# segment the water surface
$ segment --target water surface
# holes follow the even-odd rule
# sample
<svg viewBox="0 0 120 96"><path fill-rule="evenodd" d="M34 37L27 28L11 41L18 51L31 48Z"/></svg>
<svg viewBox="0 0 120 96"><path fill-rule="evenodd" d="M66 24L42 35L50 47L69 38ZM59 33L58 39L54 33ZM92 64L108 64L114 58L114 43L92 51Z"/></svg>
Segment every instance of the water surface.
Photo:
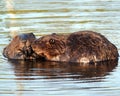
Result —
<svg viewBox="0 0 120 96"><path fill-rule="evenodd" d="M118 0L59 0L31 0L33 1L27 0L0 0L0 53L1 51L0 58L0 96L34 96L32 95L41 96L74 96L119 96L120 94L120 81L119 83L120 78L119 73L120 75L120 62L112 61L106 62L102 62L97 65L91 65L71 64L67 63L47 62L35 62L29 61L25 62L21 61L9 61L2 56L2 51L5 46L9 43L13 35L19 33L26 33L33 32L38 38L42 35L54 33L69 33L81 30L92 30L100 33L104 35L113 43L117 46L117 47L120 52L120 45L119 40L120 34L119 29L120 31L120 1Z"/></svg>

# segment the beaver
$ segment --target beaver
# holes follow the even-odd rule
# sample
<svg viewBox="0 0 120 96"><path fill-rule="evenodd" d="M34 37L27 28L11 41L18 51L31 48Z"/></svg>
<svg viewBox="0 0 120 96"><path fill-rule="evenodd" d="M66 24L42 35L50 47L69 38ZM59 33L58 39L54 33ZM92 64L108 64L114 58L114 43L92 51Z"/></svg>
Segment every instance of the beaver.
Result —
<svg viewBox="0 0 120 96"><path fill-rule="evenodd" d="M62 35L53 33L53 34L41 37L41 38L35 40L33 44L31 45L33 49L39 56L43 57L47 60L54 61L71 62L84 63L96 62L110 60L119 58L118 57L118 51L115 45L110 42L109 40L99 33L91 31L78 31L80 32L76 32L66 35Z"/></svg>
<svg viewBox="0 0 120 96"><path fill-rule="evenodd" d="M36 58L36 53L35 55L32 49L31 44L36 38L34 34L32 33L24 33L26 34L22 34L15 36L8 46L5 47L3 51L3 54L6 58L11 59L32 59Z"/></svg>
<svg viewBox="0 0 120 96"><path fill-rule="evenodd" d="M15 39L17 43L17 40L14 38L12 42L12 43L9 44L7 48L5 48L3 53L6 53L3 55L7 57L7 58L11 57L14 59L37 59L41 60L41 59L49 61L56 61L67 62L86 63L91 63L96 62L109 60L113 60L118 59L119 53L118 55L118 51L115 45L110 42L109 40L99 33L91 31L78 31L80 32L75 32L70 34L64 35L54 33L49 35L43 36L37 39L33 38L29 36L27 37L27 41L33 41L28 44L31 47L27 49L25 44L22 44L26 47L19 45L20 42L16 44L15 42L14 44ZM19 36L15 38L22 37L23 36ZM18 51L18 49L20 51L20 55ZM12 49L17 48L14 50ZM23 39L22 42L24 39L23 37ZM24 37L26 37L25 35ZM22 51L22 55L21 53ZM26 49L28 50L25 50Z"/></svg>

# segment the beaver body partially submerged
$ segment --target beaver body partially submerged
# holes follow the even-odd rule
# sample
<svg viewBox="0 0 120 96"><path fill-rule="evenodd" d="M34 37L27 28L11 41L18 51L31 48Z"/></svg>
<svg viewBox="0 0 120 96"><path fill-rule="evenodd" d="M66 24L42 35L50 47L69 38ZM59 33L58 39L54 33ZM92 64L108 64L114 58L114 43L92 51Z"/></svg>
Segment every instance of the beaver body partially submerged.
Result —
<svg viewBox="0 0 120 96"><path fill-rule="evenodd" d="M24 51L22 53L22 58L19 56L21 55L14 55L13 57L13 53L15 54L18 52L14 50L17 49L15 50L21 49L18 45L16 49L16 44L12 43L12 42L5 48L3 52L6 57L9 58L15 59L19 59L26 58L26 56L30 58L28 59L35 59L39 57L40 57L39 59L44 58L45 60L54 61L70 62L85 63L96 62L109 60L118 59L118 52L117 48L102 35L98 33L90 31L80 31L67 35L59 35L54 33L50 35L47 35L37 39L29 37L28 38L31 42L31 40L33 41L28 44L32 47L29 48L33 51L32 52L28 50L27 51L28 55L25 55L26 51L22 45ZM6 50L8 51L9 55L7 53L6 55ZM10 44L13 47L11 48L10 49ZM13 42L15 39L14 37ZM19 35L18 37L20 37Z"/></svg>
<svg viewBox="0 0 120 96"><path fill-rule="evenodd" d="M4 56L9 59L32 59L36 58L36 57L33 51L31 46L32 42L36 39L33 33L26 33L28 34L23 34L15 36L8 46L4 48L3 53Z"/></svg>

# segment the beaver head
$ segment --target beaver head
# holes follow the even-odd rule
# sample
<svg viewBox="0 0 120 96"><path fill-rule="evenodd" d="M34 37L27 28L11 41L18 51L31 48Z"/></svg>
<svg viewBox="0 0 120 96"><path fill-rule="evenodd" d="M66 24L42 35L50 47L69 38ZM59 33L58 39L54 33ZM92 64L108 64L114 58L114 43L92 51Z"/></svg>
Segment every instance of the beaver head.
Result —
<svg viewBox="0 0 120 96"><path fill-rule="evenodd" d="M54 34L44 36L40 38L35 40L32 45L31 45L34 51L35 52L37 52L35 53L47 60L51 60L58 61L60 60L57 60L62 53L63 55L66 49L66 43L65 45L66 41L66 36L62 35L60 35L53 33Z"/></svg>
<svg viewBox="0 0 120 96"><path fill-rule="evenodd" d="M29 55L31 55L32 51L31 44L35 39L35 35L32 33L25 33L27 34L22 34L15 36L12 40L9 45L4 48L3 53L4 56L10 59L24 59L30 57Z"/></svg>

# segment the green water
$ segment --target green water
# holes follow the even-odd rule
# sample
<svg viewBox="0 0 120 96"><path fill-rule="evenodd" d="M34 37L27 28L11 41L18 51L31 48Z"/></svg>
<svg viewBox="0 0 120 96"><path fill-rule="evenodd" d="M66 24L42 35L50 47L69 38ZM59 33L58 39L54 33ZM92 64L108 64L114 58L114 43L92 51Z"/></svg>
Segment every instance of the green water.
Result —
<svg viewBox="0 0 120 96"><path fill-rule="evenodd" d="M88 67L83 66L59 63L43 62L11 62L2 56L2 51L5 46L9 43L14 33L26 33L33 32L37 37L48 34L55 33L70 33L75 32L81 30L92 30L101 33L117 46L117 47L120 52L120 45L119 41L120 34L119 29L120 31L120 0L31 0L33 1L27 0L0 0L0 53L1 51L0 58L0 96L30 96L34 95L39 96L94 96L120 96L120 81L119 83L120 78L119 74L120 74L120 63L118 60L118 64L110 61L108 65L106 63L101 66L86 66Z"/></svg>

